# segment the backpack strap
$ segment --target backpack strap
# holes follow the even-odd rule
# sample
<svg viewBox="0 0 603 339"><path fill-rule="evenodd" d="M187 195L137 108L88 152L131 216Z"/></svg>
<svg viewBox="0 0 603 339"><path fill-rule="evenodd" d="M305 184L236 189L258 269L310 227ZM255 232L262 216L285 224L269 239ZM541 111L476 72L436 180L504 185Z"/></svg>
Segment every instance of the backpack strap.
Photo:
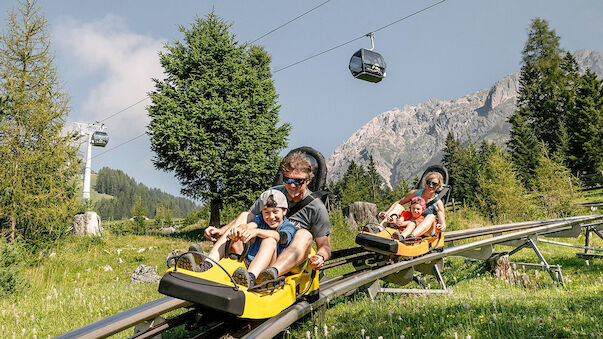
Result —
<svg viewBox="0 0 603 339"><path fill-rule="evenodd" d="M445 187L436 194L435 198L430 201L427 203L426 204L426 208L434 204L447 194L448 190L449 190L449 186L446 185Z"/></svg>
<svg viewBox="0 0 603 339"><path fill-rule="evenodd" d="M292 208L287 210L286 217L289 218L295 214L310 203L317 198L323 199L321 198L330 192L327 190L322 189L324 190L320 190L313 192L307 196Z"/></svg>

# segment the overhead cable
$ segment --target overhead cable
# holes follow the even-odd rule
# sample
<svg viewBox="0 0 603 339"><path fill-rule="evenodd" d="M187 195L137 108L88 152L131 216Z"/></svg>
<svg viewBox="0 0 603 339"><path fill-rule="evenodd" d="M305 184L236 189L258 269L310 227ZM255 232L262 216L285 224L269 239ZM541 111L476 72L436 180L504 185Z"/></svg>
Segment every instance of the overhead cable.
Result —
<svg viewBox="0 0 603 339"><path fill-rule="evenodd" d="M322 6L331 1L332 0L328 0L324 2L307 11L302 14L301 14L296 17L277 27L268 32L252 41L250 42L253 43L276 31L281 28L294 21L317 9Z"/></svg>
<svg viewBox="0 0 603 339"><path fill-rule="evenodd" d="M366 37L366 33L360 36L340 44L318 53L298 61L278 69L273 72L273 74L284 70L304 62L336 49L351 43L362 38ZM373 33L382 30L395 24L418 14L434 7L446 1L447 0L442 0L438 2L406 16L388 24L377 29L372 31Z"/></svg>
<svg viewBox="0 0 603 339"><path fill-rule="evenodd" d="M124 145L133 141L141 137L147 133L145 132L143 132L143 133L122 143L117 145L112 148L106 150L94 156L91 157L94 158L95 158L100 156L106 153Z"/></svg>

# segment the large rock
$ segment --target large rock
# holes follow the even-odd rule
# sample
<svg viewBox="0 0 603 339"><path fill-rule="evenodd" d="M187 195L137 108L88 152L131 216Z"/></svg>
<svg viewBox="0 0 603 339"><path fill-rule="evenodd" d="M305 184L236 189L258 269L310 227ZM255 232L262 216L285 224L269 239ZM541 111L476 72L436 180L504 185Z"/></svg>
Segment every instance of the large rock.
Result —
<svg viewBox="0 0 603 339"><path fill-rule="evenodd" d="M102 227L100 218L96 212L89 211L82 214L78 214L74 216L74 234L80 236L88 235L89 236L102 236Z"/></svg>
<svg viewBox="0 0 603 339"><path fill-rule="evenodd" d="M348 208L348 215L346 216L348 220L348 225L352 230L356 230L358 227L358 225L364 225L368 223L377 223L376 215L377 213L377 207L374 203L364 202L353 202Z"/></svg>
<svg viewBox="0 0 603 339"><path fill-rule="evenodd" d="M158 282L162 278L156 273L154 268L146 265L140 264L135 270L131 276L130 283L153 283Z"/></svg>

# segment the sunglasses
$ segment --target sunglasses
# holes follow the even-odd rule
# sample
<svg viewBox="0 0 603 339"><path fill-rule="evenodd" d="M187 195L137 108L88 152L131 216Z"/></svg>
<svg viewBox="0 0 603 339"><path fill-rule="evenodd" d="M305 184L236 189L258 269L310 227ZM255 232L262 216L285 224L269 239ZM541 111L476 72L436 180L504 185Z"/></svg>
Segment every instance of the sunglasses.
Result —
<svg viewBox="0 0 603 339"><path fill-rule="evenodd" d="M283 180L285 184L292 184L296 186L300 186L304 184L306 180L306 178L292 178L284 176L283 175Z"/></svg>
<svg viewBox="0 0 603 339"><path fill-rule="evenodd" d="M439 183L428 180L427 179L426 184L427 186L436 187L440 184Z"/></svg>

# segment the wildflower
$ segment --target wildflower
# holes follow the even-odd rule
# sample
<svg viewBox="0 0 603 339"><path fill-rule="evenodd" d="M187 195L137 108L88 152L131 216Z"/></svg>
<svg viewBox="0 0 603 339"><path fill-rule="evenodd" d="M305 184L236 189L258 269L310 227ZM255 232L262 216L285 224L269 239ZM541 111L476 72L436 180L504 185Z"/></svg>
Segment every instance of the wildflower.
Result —
<svg viewBox="0 0 603 339"><path fill-rule="evenodd" d="M492 314L493 319L496 320L497 318L496 313Z"/></svg>
<svg viewBox="0 0 603 339"><path fill-rule="evenodd" d="M457 339L458 339L458 333L456 332L454 332L454 338Z"/></svg>
<svg viewBox="0 0 603 339"><path fill-rule="evenodd" d="M311 332L310 331L306 331L306 338L309 339L311 338Z"/></svg>
<svg viewBox="0 0 603 339"><path fill-rule="evenodd" d="M328 327L325 323L323 330L324 328L324 336L327 337L328 335Z"/></svg>
<svg viewBox="0 0 603 339"><path fill-rule="evenodd" d="M318 328L316 325L314 328L314 336L317 337L318 337Z"/></svg>
<svg viewBox="0 0 603 339"><path fill-rule="evenodd" d="M541 323L544 321L542 320L544 319L540 318L537 320Z"/></svg>
<svg viewBox="0 0 603 339"><path fill-rule="evenodd" d="M484 318L484 315L480 315L479 318L482 319Z"/></svg>
<svg viewBox="0 0 603 339"><path fill-rule="evenodd" d="M361 334L363 338L365 334L365 329L361 329Z"/></svg>

